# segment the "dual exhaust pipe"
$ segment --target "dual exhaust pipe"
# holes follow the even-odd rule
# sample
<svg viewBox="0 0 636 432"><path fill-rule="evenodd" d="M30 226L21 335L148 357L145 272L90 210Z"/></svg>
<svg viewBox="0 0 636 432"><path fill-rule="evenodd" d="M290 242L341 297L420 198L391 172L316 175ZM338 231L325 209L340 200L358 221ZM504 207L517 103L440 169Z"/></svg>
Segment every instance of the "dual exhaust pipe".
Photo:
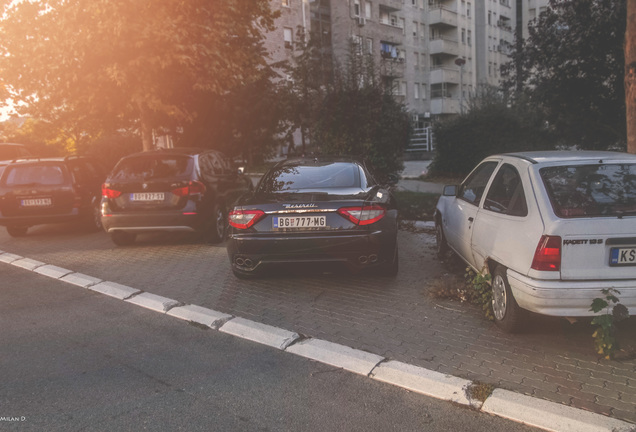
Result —
<svg viewBox="0 0 636 432"><path fill-rule="evenodd" d="M368 256L360 256L358 259L359 263L364 265L365 264L373 264L377 262L378 261L378 257L376 254L372 254Z"/></svg>
<svg viewBox="0 0 636 432"><path fill-rule="evenodd" d="M254 267L254 263L251 259L247 258L239 257L235 257L235 261L234 261L237 266L242 267L250 268Z"/></svg>

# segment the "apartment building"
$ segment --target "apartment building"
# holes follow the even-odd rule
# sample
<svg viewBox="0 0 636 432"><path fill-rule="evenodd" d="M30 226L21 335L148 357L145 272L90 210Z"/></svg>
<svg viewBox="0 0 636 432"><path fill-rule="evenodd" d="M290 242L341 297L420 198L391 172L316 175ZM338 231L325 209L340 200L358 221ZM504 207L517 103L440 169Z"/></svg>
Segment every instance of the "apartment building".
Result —
<svg viewBox="0 0 636 432"><path fill-rule="evenodd" d="M527 36L527 23L539 15L548 4L550 0L272 0L272 6L281 11L280 25L284 28L276 29L278 52L293 49L296 26L319 31L328 57L336 64L345 64L353 46L360 55L373 55L381 77L396 99L404 103L419 128L424 128L436 120L463 112L471 93L481 84L497 85L501 79L500 66L507 61L515 40L515 33L521 25L523 37Z"/></svg>

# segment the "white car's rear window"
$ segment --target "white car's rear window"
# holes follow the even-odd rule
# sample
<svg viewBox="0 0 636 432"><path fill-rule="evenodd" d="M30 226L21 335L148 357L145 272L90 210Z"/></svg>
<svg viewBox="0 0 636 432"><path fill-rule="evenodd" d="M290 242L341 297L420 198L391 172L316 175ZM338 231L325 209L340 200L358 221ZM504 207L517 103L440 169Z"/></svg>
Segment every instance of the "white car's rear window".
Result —
<svg viewBox="0 0 636 432"><path fill-rule="evenodd" d="M631 215L636 214L636 164L595 164L591 165L575 165L547 167L540 169L540 173L556 215L563 218L584 217L595 217Z"/></svg>

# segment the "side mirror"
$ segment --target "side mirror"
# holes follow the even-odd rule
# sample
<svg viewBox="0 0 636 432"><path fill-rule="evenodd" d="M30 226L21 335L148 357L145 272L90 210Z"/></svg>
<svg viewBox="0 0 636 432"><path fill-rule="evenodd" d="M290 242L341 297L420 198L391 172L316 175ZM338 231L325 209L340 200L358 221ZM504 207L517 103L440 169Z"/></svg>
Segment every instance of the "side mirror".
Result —
<svg viewBox="0 0 636 432"><path fill-rule="evenodd" d="M445 185L443 189L443 196L456 196L458 187L456 186L458 185Z"/></svg>

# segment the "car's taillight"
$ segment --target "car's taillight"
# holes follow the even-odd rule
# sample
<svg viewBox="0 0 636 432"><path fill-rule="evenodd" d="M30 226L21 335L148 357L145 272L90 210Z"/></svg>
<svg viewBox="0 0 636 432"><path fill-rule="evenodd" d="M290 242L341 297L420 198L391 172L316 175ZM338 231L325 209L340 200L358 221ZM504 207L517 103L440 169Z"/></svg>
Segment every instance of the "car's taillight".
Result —
<svg viewBox="0 0 636 432"><path fill-rule="evenodd" d="M233 227L239 229L246 229L252 226L266 214L260 210L234 210L229 213L229 224Z"/></svg>
<svg viewBox="0 0 636 432"><path fill-rule="evenodd" d="M102 196L110 199L114 199L119 197L121 195L121 191L120 191L107 187L106 184L103 184L101 190L102 188Z"/></svg>
<svg viewBox="0 0 636 432"><path fill-rule="evenodd" d="M561 245L562 241L560 236L553 236L543 235L538 244L536 249L531 267L532 269L542 271L560 271L561 263Z"/></svg>
<svg viewBox="0 0 636 432"><path fill-rule="evenodd" d="M357 225L367 225L375 223L384 217L386 213L386 209L378 205L371 205L373 206L353 207L344 207L339 209L338 213Z"/></svg>
<svg viewBox="0 0 636 432"><path fill-rule="evenodd" d="M182 187L171 190L172 194L179 196L187 196L191 195L204 194L206 190L206 188L204 184L198 181L190 181L187 186Z"/></svg>

